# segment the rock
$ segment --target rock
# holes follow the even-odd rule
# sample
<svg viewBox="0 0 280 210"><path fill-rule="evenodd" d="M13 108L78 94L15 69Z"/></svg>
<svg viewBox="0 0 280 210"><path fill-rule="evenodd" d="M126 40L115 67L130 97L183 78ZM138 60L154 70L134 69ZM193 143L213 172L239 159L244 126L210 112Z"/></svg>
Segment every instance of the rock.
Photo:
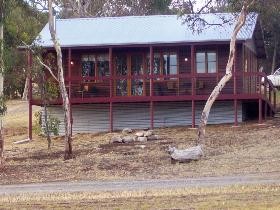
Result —
<svg viewBox="0 0 280 210"><path fill-rule="evenodd" d="M147 139L147 140L151 141L149 140L159 140L159 136L157 135L150 135L152 136L148 136Z"/></svg>
<svg viewBox="0 0 280 210"><path fill-rule="evenodd" d="M135 135L138 137L143 137L145 133L144 131L138 131L140 132L136 132Z"/></svg>
<svg viewBox="0 0 280 210"><path fill-rule="evenodd" d="M112 143L123 143L123 141L121 137L119 136L113 136L111 140Z"/></svg>
<svg viewBox="0 0 280 210"><path fill-rule="evenodd" d="M137 141L142 142L146 142L148 140L147 137L139 137L138 136Z"/></svg>
<svg viewBox="0 0 280 210"><path fill-rule="evenodd" d="M151 130L149 130L145 132L144 135L146 137L152 136L153 135L153 131Z"/></svg>
<svg viewBox="0 0 280 210"><path fill-rule="evenodd" d="M23 144L31 142L30 141L29 137L28 139L20 140L13 143L15 144Z"/></svg>
<svg viewBox="0 0 280 210"><path fill-rule="evenodd" d="M145 145L135 145L135 147L143 149L147 146Z"/></svg>
<svg viewBox="0 0 280 210"><path fill-rule="evenodd" d="M124 128L122 131L123 134L128 134L133 132L132 129L128 128Z"/></svg>
<svg viewBox="0 0 280 210"><path fill-rule="evenodd" d="M135 137L136 136L124 136L122 139L124 143L126 143L133 142Z"/></svg>
<svg viewBox="0 0 280 210"><path fill-rule="evenodd" d="M201 145L199 145L194 147L193 147L182 150L181 149L177 149L174 147L170 147L170 145L167 151L168 151L171 157L171 159L176 161L183 162L189 162L193 160L197 160L202 159L200 158L204 155L202 149L203 149Z"/></svg>
<svg viewBox="0 0 280 210"><path fill-rule="evenodd" d="M137 141L138 136L137 138L137 136L133 136L133 140L136 141Z"/></svg>

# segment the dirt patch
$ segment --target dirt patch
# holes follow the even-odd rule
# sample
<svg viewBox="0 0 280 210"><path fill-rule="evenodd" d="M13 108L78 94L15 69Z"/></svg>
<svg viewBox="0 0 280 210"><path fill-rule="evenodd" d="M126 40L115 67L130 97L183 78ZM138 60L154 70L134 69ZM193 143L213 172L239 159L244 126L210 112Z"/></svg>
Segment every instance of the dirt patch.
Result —
<svg viewBox="0 0 280 210"><path fill-rule="evenodd" d="M18 125L15 127L6 127L7 131L5 135L6 142L5 147L6 149L5 154L6 160L5 165L0 168L0 183L17 183L38 182L62 180L89 180L100 179L104 180L117 179L131 179L186 177L231 175L254 174L280 172L280 144L279 137L280 119L266 120L265 125L260 126L255 122L241 124L240 127L234 128L230 125L212 125L207 127L207 132L205 152L205 156L202 160L185 164L171 164L170 158L166 150L169 145L184 148L194 145L196 137L196 130L189 129L189 127L179 127L155 129L155 133L160 136L160 140L144 142L134 142L126 144L111 144L110 139L115 134L109 133L87 134L78 134L73 137L73 147L75 158L67 161L63 161L64 141L63 137L53 138L53 142L51 147L51 151L47 151L47 140L39 136L34 136L34 140L30 143L17 145L13 144L14 141L25 139L24 131L26 131L26 127Z"/></svg>

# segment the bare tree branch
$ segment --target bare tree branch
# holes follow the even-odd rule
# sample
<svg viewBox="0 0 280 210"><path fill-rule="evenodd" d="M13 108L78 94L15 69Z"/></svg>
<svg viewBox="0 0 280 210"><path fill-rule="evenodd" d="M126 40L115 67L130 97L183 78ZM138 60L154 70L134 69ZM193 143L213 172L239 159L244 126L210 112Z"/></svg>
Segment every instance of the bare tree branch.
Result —
<svg viewBox="0 0 280 210"><path fill-rule="evenodd" d="M211 2L212 4L212 0L208 0L208 1L205 5L201 7L199 11L198 10L197 14L201 14L204 10L204 9L208 9L210 4Z"/></svg>
<svg viewBox="0 0 280 210"><path fill-rule="evenodd" d="M23 41L22 42L33 54L39 63L46 68L54 79L58 82L59 82L58 78L55 76L51 68L43 62L39 56L35 54L34 50L28 45Z"/></svg>

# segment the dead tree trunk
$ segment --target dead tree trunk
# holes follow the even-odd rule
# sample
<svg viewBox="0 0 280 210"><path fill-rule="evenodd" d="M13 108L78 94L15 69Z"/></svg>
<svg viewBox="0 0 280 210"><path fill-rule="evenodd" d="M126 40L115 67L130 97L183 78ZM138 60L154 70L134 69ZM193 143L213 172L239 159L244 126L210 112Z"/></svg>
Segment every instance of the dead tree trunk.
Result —
<svg viewBox="0 0 280 210"><path fill-rule="evenodd" d="M60 92L62 97L63 103L64 114L65 132L65 150L64 159L70 159L73 157L72 146L72 138L71 134L72 128L71 122L70 103L69 99L65 85L63 69L62 58L62 53L60 45L58 41L54 24L54 20L52 8L52 0L48 0L49 20L48 19L49 25L49 29L54 46L57 56L58 77Z"/></svg>
<svg viewBox="0 0 280 210"><path fill-rule="evenodd" d="M214 89L208 99L202 112L199 126L197 136L197 143L196 141L197 146L183 150L179 150L175 148L169 148L169 152L172 159L177 160L181 162L188 162L191 160L196 160L200 159L203 155L203 146L205 143L205 130L207 123L210 111L213 104L221 92L226 83L231 79L232 75L232 70L234 62L235 56L237 34L245 23L247 14L248 7L252 4L254 0L252 1L245 1L237 21L234 28L231 38L230 45L230 49L229 56L226 68L226 73Z"/></svg>

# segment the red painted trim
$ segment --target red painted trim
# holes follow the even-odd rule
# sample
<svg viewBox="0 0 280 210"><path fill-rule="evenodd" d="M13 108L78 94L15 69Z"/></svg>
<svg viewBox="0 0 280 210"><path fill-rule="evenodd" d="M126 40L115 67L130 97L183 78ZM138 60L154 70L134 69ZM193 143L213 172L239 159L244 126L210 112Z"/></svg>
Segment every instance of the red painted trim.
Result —
<svg viewBox="0 0 280 210"><path fill-rule="evenodd" d="M68 89L69 93L68 91L69 97L70 99L71 97L71 81L72 83L71 76L71 58L72 60L71 54L71 50L69 47L68 52L68 78L70 78L68 81L69 91Z"/></svg>
<svg viewBox="0 0 280 210"><path fill-rule="evenodd" d="M229 44L230 42L230 40L226 41L218 41L192 42L187 42L167 43L156 43L142 44L138 44L110 45L89 46L62 46L63 51L64 50L69 48L76 49L84 50L95 49L107 49L111 47L118 48L146 48L150 46L151 44L155 47L168 47L187 46L191 45L206 46L212 45L212 46ZM239 44L243 43L246 41L244 40L237 40L236 43ZM52 47L46 47L43 49L50 50L54 50L54 48Z"/></svg>
<svg viewBox="0 0 280 210"><path fill-rule="evenodd" d="M192 128L195 128L196 124L195 126L195 102L196 101L192 100Z"/></svg>
<svg viewBox="0 0 280 210"><path fill-rule="evenodd" d="M110 116L109 115L110 125L110 132L113 132L113 104L114 103L110 102L110 108L109 112Z"/></svg>
<svg viewBox="0 0 280 210"><path fill-rule="evenodd" d="M236 84L237 86L236 81L236 57L237 59L236 55L236 51L235 49L234 58L234 79L233 77L234 81L234 90L233 90L235 95L236 93L237 95L237 89Z"/></svg>
<svg viewBox="0 0 280 210"><path fill-rule="evenodd" d="M196 78L195 77L195 57L194 59L195 55L195 47L193 44L191 47L191 69L192 85L192 95L195 95L196 94L195 91Z"/></svg>
<svg viewBox="0 0 280 210"><path fill-rule="evenodd" d="M109 64L110 80L110 97L113 97L113 75L114 77L113 72L113 59L112 50L114 49L110 48L109 49Z"/></svg>
<svg viewBox="0 0 280 210"><path fill-rule="evenodd" d="M238 106L236 98L234 101L234 125L237 126L238 124Z"/></svg>
<svg viewBox="0 0 280 210"><path fill-rule="evenodd" d="M65 78L65 81L69 81L70 80L73 82L77 82L85 80L108 80L113 79L111 80L126 79L156 79L158 78L163 79L178 78L182 78L191 79L192 77L199 78L210 78L208 79L216 78L217 76L217 74L209 73L198 73L200 74L195 73L194 75L189 73L184 73L184 74L164 75L151 75L147 74L137 75L114 76L92 77L73 76L69 79L70 78ZM239 77L245 77L254 76L259 77L266 76L262 73L250 72L245 74L239 73L241 72L236 72L236 76ZM219 73L218 76L220 77L224 76L224 73Z"/></svg>
<svg viewBox="0 0 280 210"><path fill-rule="evenodd" d="M154 102L152 101L150 101L150 129L153 129L154 127Z"/></svg>
<svg viewBox="0 0 280 210"><path fill-rule="evenodd" d="M268 119L267 118L267 107L268 109L267 104L266 102L264 105L264 120Z"/></svg>
<svg viewBox="0 0 280 210"><path fill-rule="evenodd" d="M149 47L150 61L150 98L154 97L153 96L153 84L154 68L154 57L153 46L151 46ZM154 127L154 103L151 99L150 104L150 129L153 129Z"/></svg>
<svg viewBox="0 0 280 210"><path fill-rule="evenodd" d="M73 129L72 130L73 120L72 107L71 96L72 92L71 94L71 69L72 71L71 64L71 59L72 61L71 52L71 48L69 48L68 51L68 76L70 79L68 82L68 89L69 87L68 92L69 99L70 109L70 117L71 127L71 131L70 132L72 137L72 133Z"/></svg>
<svg viewBox="0 0 280 210"><path fill-rule="evenodd" d="M276 92L274 92L274 97L273 104L275 111L277 107L276 108L277 101Z"/></svg>
<svg viewBox="0 0 280 210"><path fill-rule="evenodd" d="M259 105L259 124L263 123L262 122L262 99L259 99L259 103L258 101Z"/></svg>
<svg viewBox="0 0 280 210"><path fill-rule="evenodd" d="M153 80L154 76L153 78L154 74L154 57L153 46L150 46L150 52L149 52L150 54L150 96L153 96ZM149 76L149 75L145 75L148 76Z"/></svg>
<svg viewBox="0 0 280 210"><path fill-rule="evenodd" d="M189 101L194 100L199 101L203 101L207 100L209 96L207 95L194 95L196 96L188 95L183 95L179 96L175 95L173 96L115 96L111 98L109 97L104 97L82 98L72 98L72 104L101 103L107 103L111 102L116 103L129 102L127 103L134 102L146 102L155 101L153 102L159 101L157 102L164 101ZM217 100L232 100L236 99L240 100L244 100L249 99L247 100L259 99L261 95L257 94L240 94L236 95L232 94L224 94L219 96ZM62 104L62 100L59 100L49 103L53 105L58 105ZM34 105L42 105L40 100L33 100L32 103Z"/></svg>
<svg viewBox="0 0 280 210"><path fill-rule="evenodd" d="M32 55L31 51L28 51L28 55L27 55L29 72L28 77L29 77L28 80L29 85L28 90L28 94L29 98L28 96L29 106L29 124L28 135L30 140L32 140L32 77L31 79L32 72L31 74L32 68L31 70L32 66Z"/></svg>

